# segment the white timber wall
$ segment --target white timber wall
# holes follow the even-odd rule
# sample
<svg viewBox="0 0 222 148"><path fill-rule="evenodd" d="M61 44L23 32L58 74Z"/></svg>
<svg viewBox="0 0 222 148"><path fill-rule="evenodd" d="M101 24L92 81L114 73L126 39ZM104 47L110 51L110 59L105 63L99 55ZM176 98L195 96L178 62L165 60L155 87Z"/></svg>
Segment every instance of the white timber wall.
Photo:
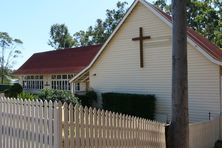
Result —
<svg viewBox="0 0 222 148"><path fill-rule="evenodd" d="M219 66L215 64L212 63L201 54L193 47L189 45L188 46L188 77L189 103L189 115L191 119L191 121L199 121L204 120L204 121L209 119L209 112L211 113L211 117L215 117L219 115L220 113L220 77Z"/></svg>
<svg viewBox="0 0 222 148"><path fill-rule="evenodd" d="M157 120L164 120L158 115L169 116L170 119L171 109L171 92L172 60L171 31L170 27L162 21L146 7L139 3L132 12L123 24L109 43L99 58L90 70L90 85L97 93L108 92L135 93L142 94L154 94L157 99ZM198 121L208 118L208 112L215 114L219 114L219 67L209 61L200 53L194 48L188 45L188 57L189 85L190 121ZM139 43L138 41L132 41L132 38L139 36L139 27L143 27L143 33L145 36L150 35L151 39L144 41L144 68L140 68Z"/></svg>

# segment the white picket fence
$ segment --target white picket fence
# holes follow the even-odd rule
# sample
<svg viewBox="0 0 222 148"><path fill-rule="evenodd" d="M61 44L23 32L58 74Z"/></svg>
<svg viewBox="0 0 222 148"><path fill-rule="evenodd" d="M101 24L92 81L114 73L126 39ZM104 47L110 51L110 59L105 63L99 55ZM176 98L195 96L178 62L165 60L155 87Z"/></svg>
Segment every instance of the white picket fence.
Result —
<svg viewBox="0 0 222 148"><path fill-rule="evenodd" d="M96 109L79 107L66 104L63 104L56 102L29 101L15 100L17 99L0 98L0 147L5 148L11 147L22 148L26 147L31 148L64 148L83 147L102 148L108 147L110 148L131 147L166 148L165 135L165 124L160 123L138 118Z"/></svg>
<svg viewBox="0 0 222 148"><path fill-rule="evenodd" d="M24 101L13 99L1 98L0 101L0 147L5 148L21 148L28 147L26 148L43 147L54 147L55 139L54 141L55 133L55 127L57 126L57 122L54 122L57 117L57 113L53 106L54 106L52 102L44 102L40 101L34 102L28 101Z"/></svg>
<svg viewBox="0 0 222 148"><path fill-rule="evenodd" d="M216 141L220 139L220 123L221 117L217 117L211 120L197 123L193 123L189 125L189 148L213 148Z"/></svg>

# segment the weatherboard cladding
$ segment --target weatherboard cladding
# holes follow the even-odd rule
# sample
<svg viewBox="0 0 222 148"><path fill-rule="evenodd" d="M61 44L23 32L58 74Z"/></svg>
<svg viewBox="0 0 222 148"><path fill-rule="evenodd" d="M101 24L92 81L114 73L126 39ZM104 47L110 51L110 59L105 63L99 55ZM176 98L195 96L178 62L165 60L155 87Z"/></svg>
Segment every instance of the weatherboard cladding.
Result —
<svg viewBox="0 0 222 148"><path fill-rule="evenodd" d="M77 75L72 79L69 81L72 81L76 79L89 69L95 62L103 51L107 45L113 38L113 37L118 30L125 21L126 18L127 20L128 15L130 15L135 6L139 3L142 4L147 8L155 13L156 13L156 18L158 14L159 15L164 19L164 22L167 22L168 25L172 26L172 20L171 16L164 12L159 9L153 5L148 2L147 2L144 0L135 0L134 2L128 10L127 14L126 14L122 20L118 25L111 36L108 39L101 48L100 50L92 61L89 65L89 66L85 68ZM211 59L212 57L217 62L213 61L214 63L222 65L222 51L215 45L209 41L209 40L198 33L191 28L187 28L187 32L188 38L189 38L197 45L201 48L201 51L207 52L205 53L211 57L211 58L207 58L212 61ZM150 21L148 22L150 23L154 20ZM140 24L139 26L141 26Z"/></svg>
<svg viewBox="0 0 222 148"><path fill-rule="evenodd" d="M111 41L107 45L99 58L94 63L90 70L90 85L95 91L100 93L105 92L119 92L128 93L151 94L155 94L157 98L157 119L161 119L161 115L170 117L171 113L171 102L172 70L172 49L171 28L162 21L142 5L138 4L113 37ZM188 61L189 93L189 104L190 122L199 121L208 119L208 112L211 112L214 117L220 113L220 92L219 88L220 83L219 74L219 66L211 62L198 51L190 44L188 44ZM138 36L139 32L139 27L144 27L144 35L150 35L152 39L144 41L144 68L140 68L139 53L139 43L131 41L133 37Z"/></svg>
<svg viewBox="0 0 222 148"><path fill-rule="evenodd" d="M58 50L44 52L40 53L36 53L31 56L15 73L16 74L42 74L63 73L77 73L84 69L91 61L101 47L101 45L94 45L90 46L74 48L70 48Z"/></svg>
<svg viewBox="0 0 222 148"><path fill-rule="evenodd" d="M222 53L220 49L215 45L209 41L209 40L198 33L191 28L187 28L187 32L188 36L189 37L196 43L206 51L204 52L206 52L215 59L221 61L222 61ZM155 7L156 6L151 5L155 10L170 22L172 22L172 17L166 13Z"/></svg>

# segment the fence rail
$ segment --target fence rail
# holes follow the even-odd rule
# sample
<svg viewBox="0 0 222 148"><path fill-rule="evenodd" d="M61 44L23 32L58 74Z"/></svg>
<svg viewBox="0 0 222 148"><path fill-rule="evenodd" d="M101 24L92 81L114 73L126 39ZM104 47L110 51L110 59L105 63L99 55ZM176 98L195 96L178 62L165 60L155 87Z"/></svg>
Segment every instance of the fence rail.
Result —
<svg viewBox="0 0 222 148"><path fill-rule="evenodd" d="M109 148L128 147L138 147L161 148L165 148L165 124L160 123L138 118L110 112L102 110L98 110L90 108L84 108L81 106L74 106L58 102L26 101L4 98L0 98L0 147L17 147L15 148L32 147L57 148L89 147L100 148L109 147Z"/></svg>

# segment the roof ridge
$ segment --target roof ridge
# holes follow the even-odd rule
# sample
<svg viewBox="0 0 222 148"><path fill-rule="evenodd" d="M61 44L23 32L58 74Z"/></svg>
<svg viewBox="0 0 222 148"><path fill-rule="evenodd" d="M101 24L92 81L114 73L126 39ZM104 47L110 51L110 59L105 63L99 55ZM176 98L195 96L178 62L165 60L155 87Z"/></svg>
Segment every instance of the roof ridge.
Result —
<svg viewBox="0 0 222 148"><path fill-rule="evenodd" d="M65 48L61 49L63 48L59 49L50 50L41 52L39 52L33 53L33 55L45 53L56 52L62 52L66 50L67 52L67 50L80 49L87 49L91 47L102 46L102 44L97 44L95 45L89 45L77 47Z"/></svg>

